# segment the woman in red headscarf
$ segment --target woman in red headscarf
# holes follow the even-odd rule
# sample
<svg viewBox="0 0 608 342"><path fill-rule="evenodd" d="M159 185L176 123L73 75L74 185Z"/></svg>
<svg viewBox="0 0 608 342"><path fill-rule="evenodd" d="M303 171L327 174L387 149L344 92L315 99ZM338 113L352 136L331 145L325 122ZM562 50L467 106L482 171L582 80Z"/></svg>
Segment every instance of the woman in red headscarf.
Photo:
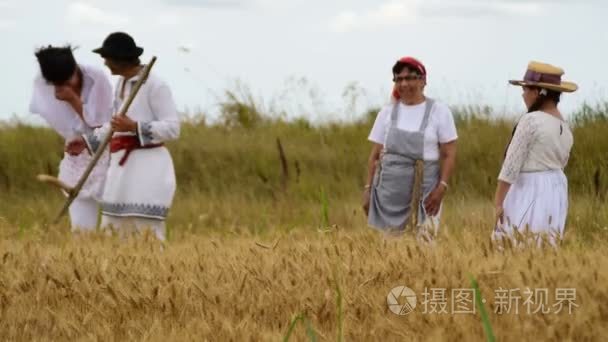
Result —
<svg viewBox="0 0 608 342"><path fill-rule="evenodd" d="M368 139L374 143L369 157L367 182L365 188L363 206L368 218L368 225L389 233L399 233L403 232L413 210L418 210L419 224L416 228L416 235L426 240L433 239L437 232L442 200L448 187L449 179L455 166L457 133L452 113L447 106L424 95L427 73L426 69L420 61L411 57L404 57L396 62L392 69L394 87L392 103L384 107L377 116ZM422 200L415 208L411 208L412 192L415 175L415 165L417 161L423 161Z"/></svg>

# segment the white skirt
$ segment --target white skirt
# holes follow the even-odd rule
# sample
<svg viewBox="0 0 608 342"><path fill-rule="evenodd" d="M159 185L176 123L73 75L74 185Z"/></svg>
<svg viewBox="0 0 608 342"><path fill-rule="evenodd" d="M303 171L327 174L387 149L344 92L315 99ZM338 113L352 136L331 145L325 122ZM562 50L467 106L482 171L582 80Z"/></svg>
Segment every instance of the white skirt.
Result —
<svg viewBox="0 0 608 342"><path fill-rule="evenodd" d="M132 151L123 166L119 165L119 161L125 154L124 150L111 154L110 163L102 203L102 214L117 217L137 217L161 220L165 219L171 206L176 187L176 179L172 159L166 147L157 147L148 149L137 149Z"/></svg>
<svg viewBox="0 0 608 342"><path fill-rule="evenodd" d="M104 152L88 177L78 195L78 198L85 199L92 199L100 202L105 183L106 174L109 164L109 152ZM91 161L92 156L86 152L84 152L76 156L72 156L64 152L64 158L60 161L58 179L67 185L73 187L78 183Z"/></svg>
<svg viewBox="0 0 608 342"><path fill-rule="evenodd" d="M538 244L542 243L541 237L547 238L550 243L554 245L563 238L568 209L568 187L567 178L561 169L548 171L521 173L515 184L512 184L507 194L503 205L504 209L504 218L502 224L498 222L492 237L496 240L501 240L506 237L510 238L517 243L519 234L533 236Z"/></svg>

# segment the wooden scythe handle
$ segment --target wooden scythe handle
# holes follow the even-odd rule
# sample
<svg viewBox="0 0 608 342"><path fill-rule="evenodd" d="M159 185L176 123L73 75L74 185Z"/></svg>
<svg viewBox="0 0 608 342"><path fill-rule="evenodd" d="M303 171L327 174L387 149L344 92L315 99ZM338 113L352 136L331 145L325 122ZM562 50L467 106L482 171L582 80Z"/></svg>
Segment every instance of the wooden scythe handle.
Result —
<svg viewBox="0 0 608 342"><path fill-rule="evenodd" d="M424 161L420 160L416 160L415 165L415 171L414 182L412 192L412 196L410 208L411 212L411 219L410 223L412 227L412 229L416 229L419 223L419 216L418 218L420 202L422 197L422 187L424 172Z"/></svg>

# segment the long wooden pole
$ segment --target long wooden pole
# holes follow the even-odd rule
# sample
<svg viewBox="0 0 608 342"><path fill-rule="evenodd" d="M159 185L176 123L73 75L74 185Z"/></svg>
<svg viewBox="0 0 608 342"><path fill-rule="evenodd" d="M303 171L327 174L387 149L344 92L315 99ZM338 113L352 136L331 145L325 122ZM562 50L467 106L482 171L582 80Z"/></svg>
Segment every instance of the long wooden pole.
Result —
<svg viewBox="0 0 608 342"><path fill-rule="evenodd" d="M53 222L53 223L57 223L67 211L69 207L78 195L84 184L103 153L105 149L111 140L114 130L110 128L109 132L99 146L89 164L76 185L74 187L68 194L68 198L61 210ZM123 104L118 116L125 116L130 106L142 85L146 81L151 69L156 61L157 57L153 56L151 60L144 68L142 72L142 76L138 79L131 91L128 98Z"/></svg>
<svg viewBox="0 0 608 342"><path fill-rule="evenodd" d="M416 160L415 165L414 184L413 182L412 197L410 207L411 212L410 216L411 220L410 223L414 233L417 228L419 223L419 208L422 197L422 186L424 175L424 162L421 160Z"/></svg>

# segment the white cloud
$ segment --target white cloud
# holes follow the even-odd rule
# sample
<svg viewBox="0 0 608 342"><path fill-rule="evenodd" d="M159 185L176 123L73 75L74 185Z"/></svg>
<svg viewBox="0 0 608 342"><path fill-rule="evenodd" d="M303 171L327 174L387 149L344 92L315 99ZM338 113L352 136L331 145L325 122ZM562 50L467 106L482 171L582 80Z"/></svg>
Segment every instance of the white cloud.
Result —
<svg viewBox="0 0 608 342"><path fill-rule="evenodd" d="M502 11L507 14L511 14L515 15L519 14L528 15L535 15L540 14L542 9L544 6L540 2L510 3L504 2L506 3L501 3L497 4L494 8L499 11Z"/></svg>
<svg viewBox="0 0 608 342"><path fill-rule="evenodd" d="M356 28L360 21L360 15L354 12L350 11L346 11L339 14L333 18L330 24L331 30L337 32L346 32L351 31Z"/></svg>
<svg viewBox="0 0 608 342"><path fill-rule="evenodd" d="M248 0L166 0L163 2L169 5L180 6L195 8L235 8L246 7L250 5L252 1Z"/></svg>
<svg viewBox="0 0 608 342"><path fill-rule="evenodd" d="M0 30L2 31L11 30L15 28L16 28L16 22L9 20L0 20Z"/></svg>
<svg viewBox="0 0 608 342"><path fill-rule="evenodd" d="M129 18L123 15L106 11L83 2L76 2L68 5L67 14L68 22L78 25L83 24L106 25L109 26L115 26L124 25L129 22Z"/></svg>
<svg viewBox="0 0 608 342"><path fill-rule="evenodd" d="M15 9L17 5L15 1L0 0L0 30L3 31L11 30L17 28L17 23L13 20L9 18L15 17L10 12Z"/></svg>
<svg viewBox="0 0 608 342"><path fill-rule="evenodd" d="M414 20L416 17L417 7L416 5L418 1L414 0L393 0L380 5L379 7L359 13L352 11L345 11L332 18L330 22L330 29L335 32L347 32L361 29L366 30L375 30L398 25L406 20Z"/></svg>
<svg viewBox="0 0 608 342"><path fill-rule="evenodd" d="M0 10L4 10L11 9L15 8L16 4L15 1L4 0L0 0Z"/></svg>
<svg viewBox="0 0 608 342"><path fill-rule="evenodd" d="M459 1L455 0L446 5L442 5L437 1L428 1L420 7L420 15L427 17L440 17L465 18L489 16L493 16L497 17L501 16L522 15L535 15L540 13L544 5L536 1L523 2L519 0L482 1L478 0Z"/></svg>
<svg viewBox="0 0 608 342"><path fill-rule="evenodd" d="M176 28L183 24L184 19L182 14L178 12L174 11L164 11L162 12L158 12L154 15L156 20L154 22L158 25L167 28Z"/></svg>
<svg viewBox="0 0 608 342"><path fill-rule="evenodd" d="M341 33L359 30L375 30L388 27L392 27L421 18L475 18L487 16L497 17L502 16L536 15L541 14L543 9L547 6L546 0L529 1L515 0L452 0L448 1L442 0L393 0L383 4L376 8L358 12L351 10L346 10L333 17L330 21L329 26L332 31Z"/></svg>
<svg viewBox="0 0 608 342"><path fill-rule="evenodd" d="M594 4L599 4L604 2L604 0L546 0L478 0L479 2L490 3L512 3L516 4L527 3L540 3L563 4L574 5L587 4L591 5Z"/></svg>

